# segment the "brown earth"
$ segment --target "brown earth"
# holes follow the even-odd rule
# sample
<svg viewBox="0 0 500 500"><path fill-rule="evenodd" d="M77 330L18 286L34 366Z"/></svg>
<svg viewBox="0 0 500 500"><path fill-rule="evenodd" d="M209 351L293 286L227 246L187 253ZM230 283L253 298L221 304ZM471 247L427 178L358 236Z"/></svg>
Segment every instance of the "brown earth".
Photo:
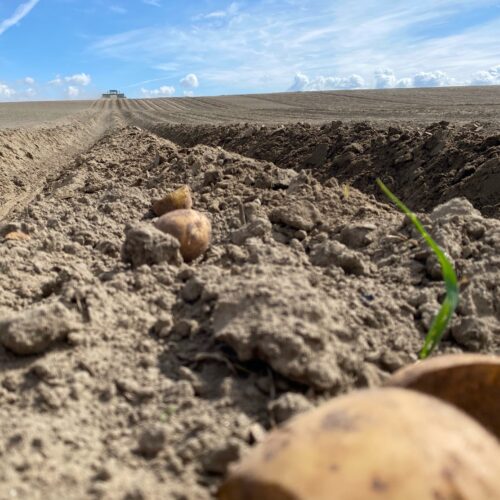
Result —
<svg viewBox="0 0 500 500"><path fill-rule="evenodd" d="M461 303L437 354L468 351L500 354L500 180L499 89L471 89L468 98L480 100L485 108L464 106L464 89L343 93L323 93L241 97L103 102L49 125L0 131L0 499L211 499L228 466L274 426L325 399L361 387L379 386L394 370L413 362L444 291L439 266L410 224L373 189L374 178L379 175L414 209L454 262L462 286ZM189 265L182 263L172 240L152 227L151 201L186 183L192 188L194 208L208 214L213 226L213 243L205 256ZM366 96L382 96L393 104L376 112ZM411 123L412 106L420 107L422 114ZM353 110L349 120L339 121L350 103ZM344 99L342 112L332 103Z"/></svg>

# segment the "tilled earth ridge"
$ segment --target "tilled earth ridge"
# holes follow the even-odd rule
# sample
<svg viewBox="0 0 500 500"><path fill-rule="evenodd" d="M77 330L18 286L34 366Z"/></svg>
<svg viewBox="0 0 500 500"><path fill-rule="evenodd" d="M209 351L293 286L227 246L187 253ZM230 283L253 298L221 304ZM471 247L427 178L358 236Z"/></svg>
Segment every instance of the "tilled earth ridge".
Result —
<svg viewBox="0 0 500 500"><path fill-rule="evenodd" d="M133 126L110 132L58 174L25 209L15 211L0 229L2 236L16 231L28 234L29 240L3 240L0 251L0 498L211 499L228 466L275 425L329 397L361 387L380 386L390 373L413 361L444 292L438 264L409 223L394 208L337 180L314 165L290 169L209 146L182 147ZM500 221L486 217L461 196L418 215L454 261L462 288L461 304L438 353L469 351L489 353L500 352ZM209 215L214 229L212 246L204 257L189 265L178 263L178 256L156 251L170 241L152 227L151 201L184 184L192 186L195 208ZM129 265L133 233L139 234L146 264Z"/></svg>
<svg viewBox="0 0 500 500"><path fill-rule="evenodd" d="M383 177L406 203L416 210L430 210L438 204L458 196L466 196L484 215L500 217L500 134L497 123L477 123L457 124L444 121L426 126L395 125L389 126L365 122L349 123L335 121L321 125L306 123L279 125L251 124L211 125L176 125L160 122L144 124L156 134L188 147L198 144L216 146L254 158L273 162L282 168L313 169L315 177L323 182L334 176L340 183L348 183L366 193L374 194L380 200L383 196L375 182L376 177Z"/></svg>
<svg viewBox="0 0 500 500"><path fill-rule="evenodd" d="M100 105L96 110L83 112L73 117L40 127L11 129L0 130L0 220L16 207L23 206L42 188L47 178L53 175L57 175L58 169L63 167L80 151L84 151L111 126L120 122L120 118L114 113L104 111Z"/></svg>

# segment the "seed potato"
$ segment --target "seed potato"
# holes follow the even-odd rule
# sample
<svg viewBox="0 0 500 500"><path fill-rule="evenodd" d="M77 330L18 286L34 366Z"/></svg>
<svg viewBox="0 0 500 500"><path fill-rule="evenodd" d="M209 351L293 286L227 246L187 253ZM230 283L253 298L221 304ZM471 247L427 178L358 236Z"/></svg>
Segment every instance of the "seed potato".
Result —
<svg viewBox="0 0 500 500"><path fill-rule="evenodd" d="M152 209L156 216L161 216L166 213L180 209L191 209L193 204L191 193L191 191L188 185L185 185L180 188L167 194L164 198L153 202Z"/></svg>
<svg viewBox="0 0 500 500"><path fill-rule="evenodd" d="M155 225L159 230L172 235L180 241L180 251L184 261L189 262L195 259L204 253L209 247L211 236L211 224L208 218L203 214L191 209L181 209L166 213L155 221Z"/></svg>
<svg viewBox="0 0 500 500"><path fill-rule="evenodd" d="M238 464L232 470L218 493L219 500L369 500L375 499L398 500L472 499L481 500L500 498L500 448L496 439L468 415L437 399L416 392L393 388L362 391L334 399L313 410L295 417L282 427L270 433L268 437Z"/></svg>
<svg viewBox="0 0 500 500"><path fill-rule="evenodd" d="M456 406L477 420L500 439L500 356L491 356L476 354L457 354L437 357L405 367L397 372L387 381L386 385L415 390L436 397Z"/></svg>

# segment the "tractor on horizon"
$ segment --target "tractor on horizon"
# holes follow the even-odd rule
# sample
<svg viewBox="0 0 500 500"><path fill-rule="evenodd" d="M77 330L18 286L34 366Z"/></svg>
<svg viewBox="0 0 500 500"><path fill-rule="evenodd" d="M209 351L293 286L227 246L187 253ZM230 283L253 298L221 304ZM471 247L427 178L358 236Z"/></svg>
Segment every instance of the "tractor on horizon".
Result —
<svg viewBox="0 0 500 500"><path fill-rule="evenodd" d="M102 94L102 98L106 98L108 99L112 98L117 99L122 99L126 98L125 94L123 93L121 93L117 90L111 89L107 92Z"/></svg>

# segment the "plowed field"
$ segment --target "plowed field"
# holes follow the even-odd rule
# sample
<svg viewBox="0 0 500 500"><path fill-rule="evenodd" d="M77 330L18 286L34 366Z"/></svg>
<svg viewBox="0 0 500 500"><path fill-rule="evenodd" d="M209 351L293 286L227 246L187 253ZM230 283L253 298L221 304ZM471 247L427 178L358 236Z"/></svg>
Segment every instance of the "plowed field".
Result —
<svg viewBox="0 0 500 500"><path fill-rule="evenodd" d="M395 370L414 362L428 327L444 296L439 265L408 222L378 192L373 181L379 176L414 210L454 263L462 287L460 306L436 354L465 352L500 353L500 87L338 92L192 98L0 105L0 475L0 499L212 499L228 467L276 425L326 399L359 388L380 386ZM213 228L212 243L206 254L190 264L153 253L164 236L152 228L152 202L186 183L192 188L194 208L209 216ZM134 229L144 243L142 257L130 264L130 246L122 246Z"/></svg>

